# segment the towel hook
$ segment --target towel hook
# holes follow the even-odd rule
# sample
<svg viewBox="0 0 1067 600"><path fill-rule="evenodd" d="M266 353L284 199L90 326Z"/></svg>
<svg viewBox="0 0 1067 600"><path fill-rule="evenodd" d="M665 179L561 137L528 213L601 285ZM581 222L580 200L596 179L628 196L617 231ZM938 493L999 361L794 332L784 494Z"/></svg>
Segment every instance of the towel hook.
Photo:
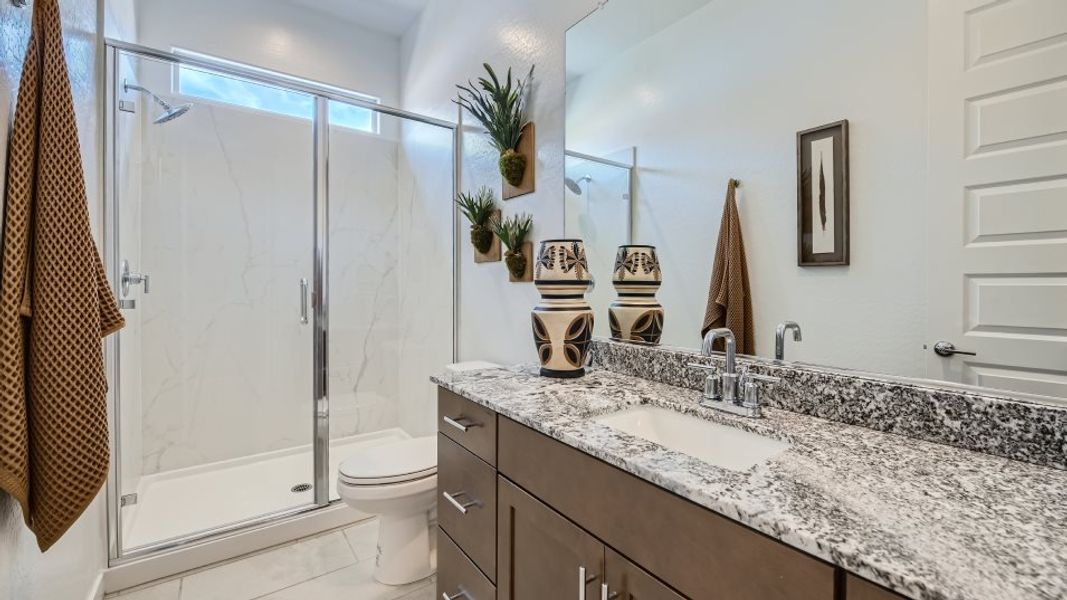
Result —
<svg viewBox="0 0 1067 600"><path fill-rule="evenodd" d="M28 2L28 0L11 0L11 2L15 7L22 8L27 6Z"/></svg>

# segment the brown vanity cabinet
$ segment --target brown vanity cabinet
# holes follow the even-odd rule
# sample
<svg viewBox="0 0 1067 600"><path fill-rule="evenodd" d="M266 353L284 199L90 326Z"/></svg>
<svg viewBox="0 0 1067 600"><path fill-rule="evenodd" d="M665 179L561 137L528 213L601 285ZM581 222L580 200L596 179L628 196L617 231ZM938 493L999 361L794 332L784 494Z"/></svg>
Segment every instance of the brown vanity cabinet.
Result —
<svg viewBox="0 0 1067 600"><path fill-rule="evenodd" d="M437 597L470 600L685 600L898 600L901 596L863 580L514 421L441 388L439 395L440 422L438 484L439 552Z"/></svg>

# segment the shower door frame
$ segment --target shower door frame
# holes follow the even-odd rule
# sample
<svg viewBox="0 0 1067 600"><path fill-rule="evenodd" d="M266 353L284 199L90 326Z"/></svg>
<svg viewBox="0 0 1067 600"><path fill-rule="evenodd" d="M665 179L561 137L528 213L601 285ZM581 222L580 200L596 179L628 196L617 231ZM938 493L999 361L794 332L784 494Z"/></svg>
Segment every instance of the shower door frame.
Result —
<svg viewBox="0 0 1067 600"><path fill-rule="evenodd" d="M455 123L368 101L365 97L325 84L264 70L182 53L173 53L109 38L104 39L105 54L103 118L104 136L104 212L103 216L104 262L113 293L118 294L119 252L119 207L121 203L117 190L118 172L117 122L118 58L122 54L179 65L187 65L309 95L314 98L313 129L313 192L314 233L312 299L313 327L313 384L311 405L313 416L314 499L311 503L286 509L208 530L203 530L129 550L122 546L121 499L121 456L118 439L121 392L119 388L119 335L109 336L105 341L105 355L110 383L108 397L109 444L112 458L107 483L107 517L109 566L116 566L226 538L320 510L340 502L330 500L329 443L330 408L328 379L329 291L328 287L329 203L329 101L336 101L398 118L444 128L451 132L452 203L459 189L460 126ZM450 227L452 255L452 361L456 360L459 348L458 225L457 211L453 203Z"/></svg>

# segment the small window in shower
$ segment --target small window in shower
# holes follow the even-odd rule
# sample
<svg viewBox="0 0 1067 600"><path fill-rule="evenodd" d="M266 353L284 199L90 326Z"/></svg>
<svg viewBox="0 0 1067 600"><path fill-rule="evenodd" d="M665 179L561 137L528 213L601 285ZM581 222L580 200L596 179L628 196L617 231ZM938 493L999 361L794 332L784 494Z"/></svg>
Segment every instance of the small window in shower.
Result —
<svg viewBox="0 0 1067 600"><path fill-rule="evenodd" d="M176 81L177 91L183 95L310 120L314 114L314 99L306 94L230 76L220 73L182 64L177 66ZM379 118L375 111L355 105L331 102L329 106L329 124L375 134L379 132ZM185 50L176 50L176 53L263 72L282 79L297 82L304 81L298 78L253 67ZM368 102L379 103L380 99L348 90L338 90L347 94L354 95Z"/></svg>

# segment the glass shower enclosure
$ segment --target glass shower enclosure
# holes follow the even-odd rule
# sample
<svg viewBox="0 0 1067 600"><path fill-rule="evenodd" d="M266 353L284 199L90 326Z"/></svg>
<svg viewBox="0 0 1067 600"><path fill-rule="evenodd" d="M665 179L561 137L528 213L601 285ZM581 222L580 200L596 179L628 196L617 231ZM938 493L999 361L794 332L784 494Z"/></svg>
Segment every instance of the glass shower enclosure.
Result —
<svg viewBox="0 0 1067 600"><path fill-rule="evenodd" d="M434 432L435 403L428 375L454 359L455 125L383 106L360 94L193 55L172 54L109 40L107 47L105 255L113 287L128 326L108 341L114 461L109 482L109 530L113 563L181 547L328 506L333 501L337 466L352 449Z"/></svg>

